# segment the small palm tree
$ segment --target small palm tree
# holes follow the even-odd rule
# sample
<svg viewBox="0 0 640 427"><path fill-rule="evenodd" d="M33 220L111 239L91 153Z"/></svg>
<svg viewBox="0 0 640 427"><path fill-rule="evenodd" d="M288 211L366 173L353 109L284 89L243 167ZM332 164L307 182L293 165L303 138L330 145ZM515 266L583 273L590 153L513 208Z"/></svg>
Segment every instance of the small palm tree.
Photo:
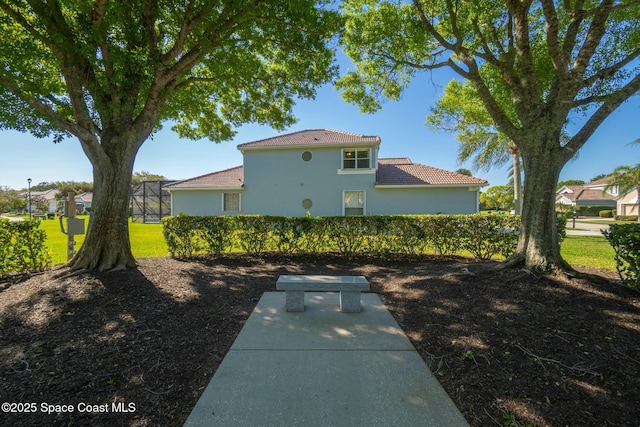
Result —
<svg viewBox="0 0 640 427"><path fill-rule="evenodd" d="M619 191L618 195L623 195L634 189L637 191L637 200L638 222L640 222L640 163L632 167L630 166L618 166L609 176L609 181L604 190L607 190L618 185Z"/></svg>
<svg viewBox="0 0 640 427"><path fill-rule="evenodd" d="M433 128L455 132L461 145L458 152L458 159L460 163L473 159L473 170L484 170L488 171L512 161L513 165L515 212L521 214L522 200L522 183L521 158L519 150L513 142L498 130L471 83L467 81L463 83L453 79L445 88L445 94L431 110L431 114L427 118L427 123Z"/></svg>

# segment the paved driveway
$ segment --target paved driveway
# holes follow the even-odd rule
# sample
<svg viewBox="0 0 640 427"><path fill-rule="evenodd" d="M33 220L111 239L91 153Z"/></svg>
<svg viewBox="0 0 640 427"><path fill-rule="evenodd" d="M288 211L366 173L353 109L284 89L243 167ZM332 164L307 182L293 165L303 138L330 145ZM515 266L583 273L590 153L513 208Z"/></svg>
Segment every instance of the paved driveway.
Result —
<svg viewBox="0 0 640 427"><path fill-rule="evenodd" d="M573 220L568 218L567 222L567 226L566 230L568 235L598 236L603 236L602 231L600 230L605 230L609 228L608 222L598 223L599 224L588 222L589 220L576 219L575 226L575 230L573 227Z"/></svg>

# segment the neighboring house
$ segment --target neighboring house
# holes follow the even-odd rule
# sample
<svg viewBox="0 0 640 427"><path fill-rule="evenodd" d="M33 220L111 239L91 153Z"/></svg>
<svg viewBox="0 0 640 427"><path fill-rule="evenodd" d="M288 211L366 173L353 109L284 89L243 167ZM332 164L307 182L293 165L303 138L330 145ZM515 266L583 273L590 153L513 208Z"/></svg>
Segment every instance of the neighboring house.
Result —
<svg viewBox="0 0 640 427"><path fill-rule="evenodd" d="M54 189L43 191L35 191L27 192L23 193L24 197L28 198L30 193L31 201L31 206L27 206L27 212L34 212L39 210L37 206L47 204L47 213L55 213L57 209L58 202L56 199L56 195L58 194L58 190ZM27 201L27 205L29 204Z"/></svg>
<svg viewBox="0 0 640 427"><path fill-rule="evenodd" d="M479 208L478 196L480 187L487 185L487 181L411 162L409 158L378 159L380 138L322 129L302 131L238 145L243 155L243 165L217 172L173 183L165 187L171 194L172 214L215 215L256 214L292 216L303 216L308 213L317 216L448 213L476 213Z"/></svg>
<svg viewBox="0 0 640 427"><path fill-rule="evenodd" d="M617 215L626 216L631 216L638 215L638 191L639 190L635 189L621 196L617 200Z"/></svg>
<svg viewBox="0 0 640 427"><path fill-rule="evenodd" d="M75 196L76 212L81 213L90 209L92 205L92 201L93 193L91 192L85 192Z"/></svg>
<svg viewBox="0 0 640 427"><path fill-rule="evenodd" d="M608 182L606 177L583 185L566 185L557 190L556 195L556 203L566 206L573 207L586 207L590 206L607 207L616 208L616 199L618 195L618 187L615 186L605 191Z"/></svg>

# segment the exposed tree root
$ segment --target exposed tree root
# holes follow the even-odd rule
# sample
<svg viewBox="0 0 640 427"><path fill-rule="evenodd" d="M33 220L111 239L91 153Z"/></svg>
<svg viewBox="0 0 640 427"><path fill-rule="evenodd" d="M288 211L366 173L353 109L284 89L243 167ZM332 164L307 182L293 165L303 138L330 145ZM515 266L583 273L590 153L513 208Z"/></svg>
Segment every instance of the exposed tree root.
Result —
<svg viewBox="0 0 640 427"><path fill-rule="evenodd" d="M493 268L493 270L520 269L525 273L536 277L553 275L567 279L575 278L588 280L597 283L604 284L611 283L611 280L605 277L597 275L578 271L565 261L564 260L551 264L550 268L544 269L527 266L525 260L524 254L515 254L515 255Z"/></svg>
<svg viewBox="0 0 640 427"><path fill-rule="evenodd" d="M91 271L88 269L71 269L65 273L61 273L60 275L56 276L56 278L61 279L65 279L73 277L76 277L86 273L89 273Z"/></svg>
<svg viewBox="0 0 640 427"><path fill-rule="evenodd" d="M495 267L495 269L500 270L511 268L519 267L523 267L525 259L524 254L515 254L504 262Z"/></svg>

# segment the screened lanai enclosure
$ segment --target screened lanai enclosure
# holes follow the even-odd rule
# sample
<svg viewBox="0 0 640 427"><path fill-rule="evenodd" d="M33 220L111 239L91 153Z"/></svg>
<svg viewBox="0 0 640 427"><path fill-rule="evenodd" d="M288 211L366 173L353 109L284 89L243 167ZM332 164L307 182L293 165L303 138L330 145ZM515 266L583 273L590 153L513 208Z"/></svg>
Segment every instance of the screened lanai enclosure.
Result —
<svg viewBox="0 0 640 427"><path fill-rule="evenodd" d="M158 223L162 218L171 214L171 200L169 192L164 189L164 186L176 181L145 181L132 187L132 222L154 223Z"/></svg>

